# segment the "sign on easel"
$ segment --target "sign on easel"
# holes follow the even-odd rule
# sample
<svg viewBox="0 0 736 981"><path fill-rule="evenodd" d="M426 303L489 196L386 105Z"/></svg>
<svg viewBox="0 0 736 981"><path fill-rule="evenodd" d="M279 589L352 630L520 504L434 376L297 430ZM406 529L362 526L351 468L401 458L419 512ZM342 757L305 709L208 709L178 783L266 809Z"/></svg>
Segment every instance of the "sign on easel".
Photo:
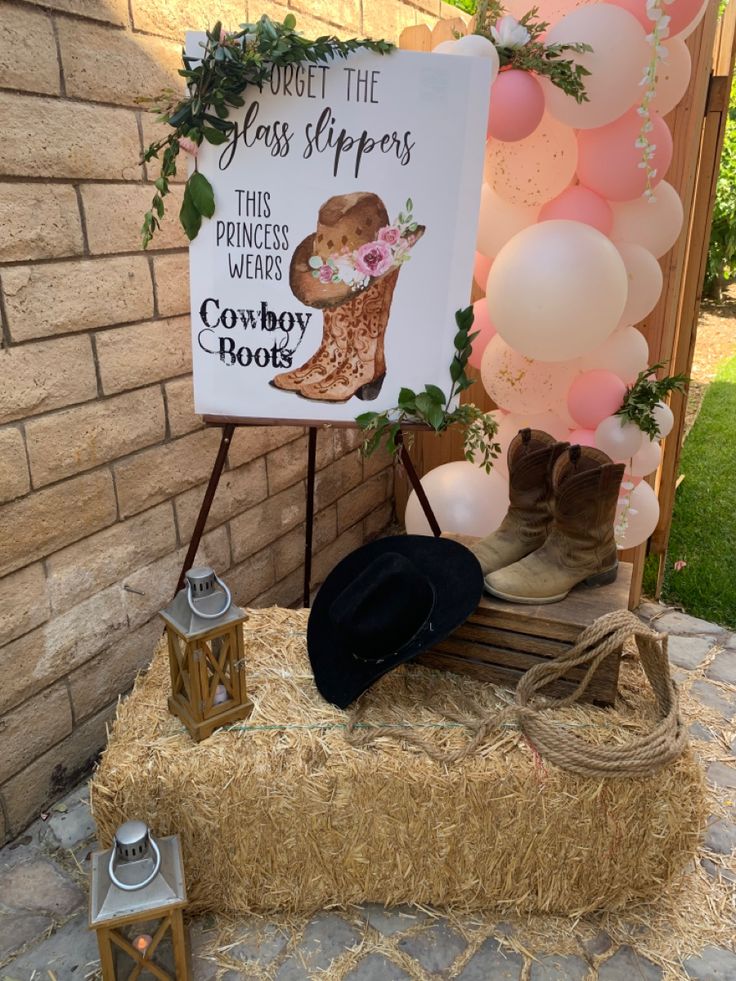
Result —
<svg viewBox="0 0 736 981"><path fill-rule="evenodd" d="M380 411L396 404L401 386L419 389L430 382L446 389L455 332L454 311L467 305L474 252L490 86L490 62L486 59L396 51L387 56L362 53L329 64L277 67L261 92L247 93L244 107L230 112L236 127L227 143L201 146L196 165L214 187L216 211L190 246L192 331L195 408L200 414L238 418L320 422L348 421L367 409ZM204 34L187 35L187 55L197 57Z"/></svg>

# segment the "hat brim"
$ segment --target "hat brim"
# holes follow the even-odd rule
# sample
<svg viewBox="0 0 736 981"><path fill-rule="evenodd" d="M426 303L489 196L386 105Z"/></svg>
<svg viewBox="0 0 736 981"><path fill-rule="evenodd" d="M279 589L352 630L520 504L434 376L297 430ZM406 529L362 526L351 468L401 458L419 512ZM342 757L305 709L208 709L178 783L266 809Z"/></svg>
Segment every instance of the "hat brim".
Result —
<svg viewBox="0 0 736 981"><path fill-rule="evenodd" d="M387 672L412 659L447 636L467 619L477 607L483 592L483 575L478 560L468 548L454 540L420 535L405 535L380 539L363 546L346 557L330 573L315 598L308 621L307 642L310 661L318 690L327 701L344 709ZM329 616L331 605L347 584L379 556L388 552L397 552L412 561L432 583L435 591L435 605L424 627L406 644L379 663L357 658L335 627Z"/></svg>
<svg viewBox="0 0 736 981"><path fill-rule="evenodd" d="M367 285L355 289L343 282L331 283L321 283L313 274L314 270L309 266L309 261L315 254L315 244L316 233L312 233L299 243L292 256L289 271L290 288L297 299L305 305L319 309L323 309L338 306L348 301L396 269L395 265L380 276L371 279ZM415 233L417 242L424 234L425 226L418 226Z"/></svg>

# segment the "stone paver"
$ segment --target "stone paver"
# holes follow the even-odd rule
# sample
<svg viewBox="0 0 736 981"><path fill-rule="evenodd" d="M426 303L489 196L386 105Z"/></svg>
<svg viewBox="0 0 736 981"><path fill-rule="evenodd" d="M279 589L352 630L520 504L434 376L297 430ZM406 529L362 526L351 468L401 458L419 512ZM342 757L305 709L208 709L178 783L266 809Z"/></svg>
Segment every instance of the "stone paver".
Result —
<svg viewBox="0 0 736 981"><path fill-rule="evenodd" d="M689 733L693 739L706 741L710 742L714 741L714 736L712 732L700 722L696 722L689 726Z"/></svg>
<svg viewBox="0 0 736 981"><path fill-rule="evenodd" d="M400 906L389 910L378 904L367 904L361 908L368 923L381 934L388 937L400 932L403 932L425 921L428 917L426 913L414 907L406 906Z"/></svg>
<svg viewBox="0 0 736 981"><path fill-rule="evenodd" d="M659 981L663 976L662 968L638 954L629 945L624 945L610 958L599 967L598 981L640 981Z"/></svg>
<svg viewBox="0 0 736 981"><path fill-rule="evenodd" d="M417 961L425 971L432 972L445 971L450 967L460 954L464 952L467 947L467 943L461 935L453 929L443 920L439 920L431 926L415 935L404 938L398 942L399 948Z"/></svg>
<svg viewBox="0 0 736 981"><path fill-rule="evenodd" d="M42 937L53 924L53 917L41 912L31 912L21 911L0 916L0 963L6 960L31 941Z"/></svg>
<svg viewBox="0 0 736 981"><path fill-rule="evenodd" d="M18 981L30 981L32 975L38 981L50 978L49 971L53 973L59 981L82 980L98 962L98 952L95 934L87 929L87 914L85 910L77 914L52 935L41 943L32 947L3 968L3 974Z"/></svg>
<svg viewBox="0 0 736 981"><path fill-rule="evenodd" d="M702 679L698 679L692 683L690 691L697 696L702 703L720 714L727 720L732 719L736 713L736 702L728 698L716 685L709 681Z"/></svg>
<svg viewBox="0 0 736 981"><path fill-rule="evenodd" d="M345 975L344 981L411 981L410 976L398 965L383 954L371 953L361 960L357 966Z"/></svg>
<svg viewBox="0 0 736 981"><path fill-rule="evenodd" d="M516 952L503 949L495 939L489 937L480 947L457 977L457 981L513 981L517 981L521 978L524 961L523 957Z"/></svg>
<svg viewBox="0 0 736 981"><path fill-rule="evenodd" d="M572 955L550 955L548 956L540 957L532 963L531 970L529 975L530 981L585 981L589 973L589 966L582 958Z"/></svg>
<svg viewBox="0 0 736 981"><path fill-rule="evenodd" d="M683 967L688 976L699 981L734 981L736 977L736 954L718 947L707 947L700 956L689 958L683 962Z"/></svg>
<svg viewBox="0 0 736 981"><path fill-rule="evenodd" d="M706 671L706 675L713 680L733 685L736 685L736 651L732 650L726 650L717 655Z"/></svg>
<svg viewBox="0 0 736 981"><path fill-rule="evenodd" d="M670 661L679 667L691 670L699 668L714 643L713 638L703 638L695 636L679 636L671 635L668 639L668 653Z"/></svg>
<svg viewBox="0 0 736 981"><path fill-rule="evenodd" d="M608 952L613 945L613 941L606 931L601 931L592 938L583 942L583 947L586 953L590 956L600 956Z"/></svg>
<svg viewBox="0 0 736 981"><path fill-rule="evenodd" d="M360 942L360 933L338 915L333 913L320 913L308 923L298 947L283 963L276 974L277 981L300 981L313 976L319 969L324 970L335 958Z"/></svg>
<svg viewBox="0 0 736 981"><path fill-rule="evenodd" d="M721 854L729 855L736 846L736 824L728 820L722 819L710 818L704 838L704 845L707 850Z"/></svg>
<svg viewBox="0 0 736 981"><path fill-rule="evenodd" d="M708 767L706 773L708 780L715 785L722 788L732 789L736 789L736 768L720 761L714 761Z"/></svg>
<svg viewBox="0 0 736 981"><path fill-rule="evenodd" d="M240 927L238 933L245 936L236 946L230 949L229 956L236 961L242 961L246 966L250 964L265 966L271 963L286 949L289 939L288 932L274 924L267 923L262 920L253 920Z"/></svg>
<svg viewBox="0 0 736 981"><path fill-rule="evenodd" d="M678 611L671 611L654 620L651 625L658 631L681 635L696 635L700 634L713 635L720 635L725 633L724 629L718 625L686 614Z"/></svg>
<svg viewBox="0 0 736 981"><path fill-rule="evenodd" d="M42 859L33 859L14 866L0 873L0 902L9 909L40 911L48 913L58 918L68 916L85 902L85 894L77 885L64 875L49 861Z"/></svg>
<svg viewBox="0 0 736 981"><path fill-rule="evenodd" d="M94 838L96 834L95 824L90 812L88 792L82 794L78 787L53 809L47 823L49 829L54 839L61 847L73 849L78 845Z"/></svg>

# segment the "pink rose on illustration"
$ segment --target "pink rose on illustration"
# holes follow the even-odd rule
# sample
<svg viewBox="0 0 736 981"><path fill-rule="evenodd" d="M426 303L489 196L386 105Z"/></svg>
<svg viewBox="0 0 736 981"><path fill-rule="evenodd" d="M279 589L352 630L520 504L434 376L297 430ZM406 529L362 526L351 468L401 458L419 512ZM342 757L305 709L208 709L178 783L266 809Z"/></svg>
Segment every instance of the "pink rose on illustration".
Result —
<svg viewBox="0 0 736 981"><path fill-rule="evenodd" d="M379 230L378 236L378 240L385 243L390 246L396 245L399 241L401 237L401 232L399 228L395 226L387 226Z"/></svg>
<svg viewBox="0 0 736 981"><path fill-rule="evenodd" d="M393 260L390 248L384 242L376 241L362 245L355 253L355 267L361 274L376 278L386 272L391 268Z"/></svg>
<svg viewBox="0 0 736 981"><path fill-rule="evenodd" d="M318 279L320 283L326 284L332 282L333 276L333 268L328 264L323 264L318 271Z"/></svg>

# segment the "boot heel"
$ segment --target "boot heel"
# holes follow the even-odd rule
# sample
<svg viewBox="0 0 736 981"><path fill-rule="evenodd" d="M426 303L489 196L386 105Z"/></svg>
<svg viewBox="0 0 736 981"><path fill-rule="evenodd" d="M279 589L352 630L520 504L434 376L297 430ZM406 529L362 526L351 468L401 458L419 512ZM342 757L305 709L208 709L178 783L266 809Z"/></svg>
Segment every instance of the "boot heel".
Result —
<svg viewBox="0 0 736 981"><path fill-rule="evenodd" d="M614 583L617 579L618 567L618 562L613 568L591 576L584 580L582 585L589 588L595 588Z"/></svg>
<svg viewBox="0 0 736 981"><path fill-rule="evenodd" d="M376 399L380 392L385 378L385 373L371 382L363 385L355 392L355 396L360 400L369 401Z"/></svg>

